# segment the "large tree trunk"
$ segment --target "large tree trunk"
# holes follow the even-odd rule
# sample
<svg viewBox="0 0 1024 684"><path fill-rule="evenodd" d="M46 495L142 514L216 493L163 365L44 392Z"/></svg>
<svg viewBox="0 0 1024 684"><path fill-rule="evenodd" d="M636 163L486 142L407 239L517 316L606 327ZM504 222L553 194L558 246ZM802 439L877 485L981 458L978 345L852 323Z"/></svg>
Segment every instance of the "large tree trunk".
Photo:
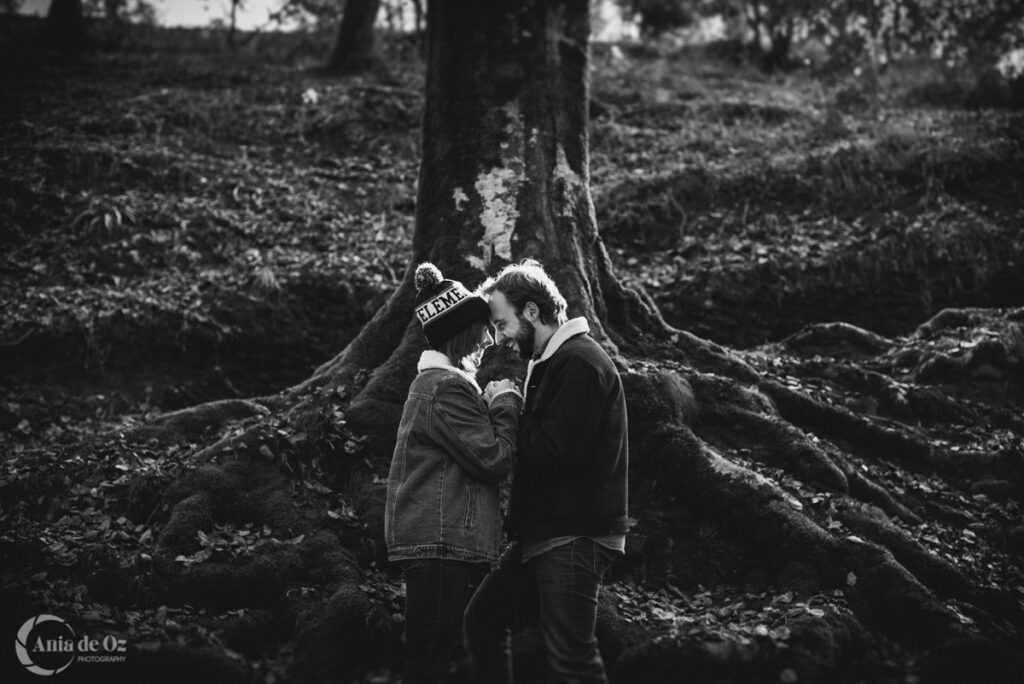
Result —
<svg viewBox="0 0 1024 684"><path fill-rule="evenodd" d="M382 0L347 0L335 44L326 69L334 73L348 73L366 70L372 65L375 59L375 31L374 26Z"/></svg>
<svg viewBox="0 0 1024 684"><path fill-rule="evenodd" d="M473 284L509 262L530 256L540 258L558 283L574 314L588 317L595 335L611 348L644 349L658 339L683 335L682 345L712 364L739 366L723 349L667 328L646 296L624 289L614 277L605 247L599 238L589 188L588 129L588 57L589 15L586 1L569 2L437 2L428 7L428 69L413 253L401 289L344 352L318 370L300 391L322 384L351 386L353 376L372 371L388 358L388 369L403 368L397 388L378 372L380 387L371 382L361 396L400 404L419 342L412 320L412 267L421 260L433 260L448 275ZM644 333L654 333L655 340L644 339Z"/></svg>
<svg viewBox="0 0 1024 684"><path fill-rule="evenodd" d="M332 681L379 661L393 664L400 625L361 580L373 563L382 563L382 487L401 407L424 340L412 313L414 264L430 258L448 275L471 284L524 255L542 259L570 302L570 314L586 316L621 366L629 404L633 531L624 566L669 589L696 592L700 582L733 583L741 596L754 585L804 603L786 619L793 638L781 646L765 636L726 645L710 630L682 639L676 627L661 633L635 626L609 591L603 598L599 636L610 671L621 681L677 681L681 671L699 673L703 681L775 681L784 666L790 681L834 681L862 659L871 632L931 655L940 676L944 654L955 652L971 672L1010 673L1024 622L1018 597L986 585L929 551L907 531L919 525L963 525L942 498L967 489L1020 494L1024 480L1020 450L993 446L967 454L935 445L940 435L948 445L962 425L984 426L1021 442L1024 420L994 403L955 401L945 386L998 377L1008 392L1020 392L1024 312L945 312L906 339L892 340L843 324L812 327L770 348L739 354L666 326L646 296L620 285L598 234L589 188L587 127L588 9L585 1L437 0L429 5L426 98L415 234L404 282L353 342L304 382L274 397L213 403L172 414L125 436L146 443L198 442L189 473L162 492L140 481L128 503L160 530L158 552L147 567L125 566L90 579L95 596L114 601L259 609L295 643L297 680ZM223 522L264 526L286 542L243 558L210 558L196 536ZM887 472L932 472L930 492L905 492L898 478L871 477L866 464L884 461ZM816 614L811 600L839 595L848 611ZM958 341L973 334L986 337L966 354ZM996 545L1003 531L979 529L973 533ZM141 657L132 666L142 669L166 660Z"/></svg>

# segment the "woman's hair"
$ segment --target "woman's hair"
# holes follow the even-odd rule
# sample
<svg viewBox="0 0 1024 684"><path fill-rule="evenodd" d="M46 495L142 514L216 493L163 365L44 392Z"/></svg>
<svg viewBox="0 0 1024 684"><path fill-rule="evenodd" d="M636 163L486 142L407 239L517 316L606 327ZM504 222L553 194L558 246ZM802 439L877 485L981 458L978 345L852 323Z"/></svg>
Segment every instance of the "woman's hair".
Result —
<svg viewBox="0 0 1024 684"><path fill-rule="evenodd" d="M453 365L458 367L464 358L472 354L475 350L483 332L489 325L489 321L485 319L478 319L458 333L441 344L436 350L445 354Z"/></svg>

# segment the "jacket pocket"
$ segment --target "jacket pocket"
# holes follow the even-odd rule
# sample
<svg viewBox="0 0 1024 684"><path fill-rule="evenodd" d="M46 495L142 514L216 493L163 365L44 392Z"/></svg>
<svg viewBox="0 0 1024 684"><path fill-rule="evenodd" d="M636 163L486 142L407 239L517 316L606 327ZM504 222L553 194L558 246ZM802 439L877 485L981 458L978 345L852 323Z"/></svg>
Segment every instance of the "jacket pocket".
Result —
<svg viewBox="0 0 1024 684"><path fill-rule="evenodd" d="M465 505L466 509L464 521L465 528L471 529L476 526L477 514L477 506L476 485L473 481L468 481L465 488Z"/></svg>

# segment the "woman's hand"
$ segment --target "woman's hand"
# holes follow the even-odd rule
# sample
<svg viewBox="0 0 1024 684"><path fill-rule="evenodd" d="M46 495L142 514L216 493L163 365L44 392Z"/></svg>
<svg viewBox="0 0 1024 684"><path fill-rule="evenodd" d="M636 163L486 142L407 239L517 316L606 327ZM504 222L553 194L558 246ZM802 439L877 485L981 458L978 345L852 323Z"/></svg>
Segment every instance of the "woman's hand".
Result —
<svg viewBox="0 0 1024 684"><path fill-rule="evenodd" d="M483 397L489 405L498 393L509 390L514 390L518 392L517 385L510 379L506 378L500 380L492 381L488 383L483 393Z"/></svg>

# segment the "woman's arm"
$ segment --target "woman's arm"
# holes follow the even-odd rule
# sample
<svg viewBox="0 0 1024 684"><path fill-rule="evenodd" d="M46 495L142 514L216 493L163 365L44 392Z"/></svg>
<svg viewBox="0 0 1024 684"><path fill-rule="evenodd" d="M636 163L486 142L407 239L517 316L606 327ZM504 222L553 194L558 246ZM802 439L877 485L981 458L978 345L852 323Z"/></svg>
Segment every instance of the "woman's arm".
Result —
<svg viewBox="0 0 1024 684"><path fill-rule="evenodd" d="M498 484L510 470L516 447L516 433L521 400L515 393L505 393L496 397L488 410L473 389L464 381L454 379L443 381L437 388L428 419L428 435L446 451L472 478L491 484Z"/></svg>

